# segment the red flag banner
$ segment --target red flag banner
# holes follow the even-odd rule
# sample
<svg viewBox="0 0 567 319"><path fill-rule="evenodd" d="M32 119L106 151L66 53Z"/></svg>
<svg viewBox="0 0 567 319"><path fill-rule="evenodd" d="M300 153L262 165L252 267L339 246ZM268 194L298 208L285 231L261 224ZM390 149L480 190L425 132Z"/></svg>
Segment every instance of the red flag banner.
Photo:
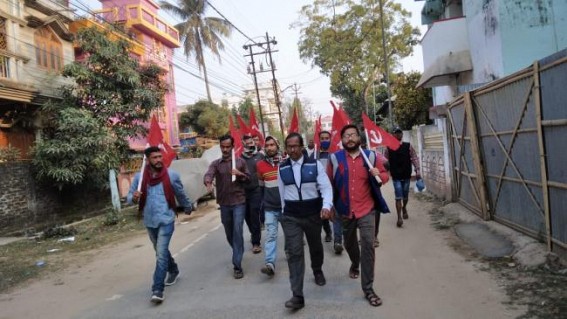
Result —
<svg viewBox="0 0 567 319"><path fill-rule="evenodd" d="M253 135L257 136L259 137L260 145L262 148L264 146L264 142L265 140L263 135L260 129L257 121L255 115L254 109L252 106L250 109L249 125Z"/></svg>
<svg viewBox="0 0 567 319"><path fill-rule="evenodd" d="M319 117L315 122L314 134L313 138L314 144L317 148L320 144L319 135L321 131L321 116L319 116Z"/></svg>
<svg viewBox="0 0 567 319"><path fill-rule="evenodd" d="M381 128L377 125L363 112L362 115L363 123L366 133L368 139L367 144L369 149L373 149L379 146L385 146L393 150L397 150L401 144L397 139L386 131Z"/></svg>
<svg viewBox="0 0 567 319"><path fill-rule="evenodd" d="M289 128L287 133L289 134L292 133L299 133L299 121L298 117L297 110L295 107L294 110L293 116L291 120Z"/></svg>
<svg viewBox="0 0 567 319"><path fill-rule="evenodd" d="M243 151L243 147L241 134L240 133L236 128L233 121L232 116L229 116L229 125L230 135L233 137L234 141L234 149L236 157L240 157Z"/></svg>
<svg viewBox="0 0 567 319"><path fill-rule="evenodd" d="M247 125L239 114L237 114L237 119L239 127L239 129L241 137L247 135L252 135L251 129Z"/></svg>
<svg viewBox="0 0 567 319"><path fill-rule="evenodd" d="M351 121L345 111L339 108L338 109L332 100L331 104L333 107L333 116L331 134L331 144L329 150L331 152L337 151L342 148L342 145L340 133L341 129L346 125L350 124Z"/></svg>
<svg viewBox="0 0 567 319"><path fill-rule="evenodd" d="M159 124L155 115L153 115L151 120L150 125L149 133L147 139L149 146L156 146L160 148L162 153L163 159L163 163L165 167L169 167L171 163L176 157L176 153L170 145L163 140L163 136Z"/></svg>

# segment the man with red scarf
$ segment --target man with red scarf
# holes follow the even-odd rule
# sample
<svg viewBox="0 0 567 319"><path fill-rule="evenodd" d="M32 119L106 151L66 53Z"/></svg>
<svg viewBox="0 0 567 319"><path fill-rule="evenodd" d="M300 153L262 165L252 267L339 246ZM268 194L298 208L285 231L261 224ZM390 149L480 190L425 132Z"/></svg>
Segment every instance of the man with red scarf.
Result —
<svg viewBox="0 0 567 319"><path fill-rule="evenodd" d="M164 300L164 287L175 284L179 276L180 272L169 250L169 243L173 234L176 206L176 199L186 214L190 214L193 206L191 201L186 194L178 173L167 169L163 163L163 157L159 147L149 147L144 152L149 164L144 168L140 191L136 190L141 178L139 173L135 176L127 197L128 203L137 203L139 211L143 216L144 224L147 229L150 239L156 252L156 265L153 277L151 302L158 304Z"/></svg>

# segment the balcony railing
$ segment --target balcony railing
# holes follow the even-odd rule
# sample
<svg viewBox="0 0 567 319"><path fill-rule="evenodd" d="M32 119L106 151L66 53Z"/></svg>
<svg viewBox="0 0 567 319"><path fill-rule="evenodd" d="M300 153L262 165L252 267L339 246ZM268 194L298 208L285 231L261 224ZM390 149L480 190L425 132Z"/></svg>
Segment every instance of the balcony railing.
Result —
<svg viewBox="0 0 567 319"><path fill-rule="evenodd" d="M170 47L179 47L179 32L172 26L147 9L140 5L129 5L125 7L104 9L96 11L95 16L96 20L108 22L124 22L129 26L134 26L147 32L151 33L155 36L160 38L164 43Z"/></svg>

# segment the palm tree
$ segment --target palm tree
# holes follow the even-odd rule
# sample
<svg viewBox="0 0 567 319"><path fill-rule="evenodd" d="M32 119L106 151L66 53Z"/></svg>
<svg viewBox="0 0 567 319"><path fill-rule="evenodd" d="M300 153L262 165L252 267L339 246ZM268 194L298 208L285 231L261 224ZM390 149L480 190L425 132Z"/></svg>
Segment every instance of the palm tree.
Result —
<svg viewBox="0 0 567 319"><path fill-rule="evenodd" d="M212 103L207 72L204 55L204 48L207 48L220 59L219 50L225 49L220 37L229 37L233 28L230 22L224 19L215 17L206 17L205 12L209 5L208 1L204 0L178 0L179 7L166 1L160 1L160 5L162 9L184 21L174 26L178 30L183 43L185 56L188 58L194 53L200 71L203 71L208 100Z"/></svg>

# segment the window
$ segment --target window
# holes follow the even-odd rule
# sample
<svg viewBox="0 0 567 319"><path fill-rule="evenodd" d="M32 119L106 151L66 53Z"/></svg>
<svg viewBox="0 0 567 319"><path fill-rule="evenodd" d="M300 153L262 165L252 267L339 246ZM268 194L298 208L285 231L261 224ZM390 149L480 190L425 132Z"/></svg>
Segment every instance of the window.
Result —
<svg viewBox="0 0 567 319"><path fill-rule="evenodd" d="M6 20L2 18L0 18L0 49L5 50L7 50L7 46L6 29Z"/></svg>
<svg viewBox="0 0 567 319"><path fill-rule="evenodd" d="M61 70L63 66L61 41L57 37L48 27L44 27L37 30L35 34L36 58L38 66L45 69L50 70L57 71Z"/></svg>

